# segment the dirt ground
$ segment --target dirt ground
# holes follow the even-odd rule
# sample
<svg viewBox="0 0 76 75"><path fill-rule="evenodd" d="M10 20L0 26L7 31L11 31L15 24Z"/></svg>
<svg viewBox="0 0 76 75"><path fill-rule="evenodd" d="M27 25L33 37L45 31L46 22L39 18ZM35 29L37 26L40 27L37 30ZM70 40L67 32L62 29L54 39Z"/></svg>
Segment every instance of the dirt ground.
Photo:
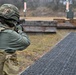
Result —
<svg viewBox="0 0 76 75"><path fill-rule="evenodd" d="M39 20L44 21L52 21L54 19L68 19L65 17L22 17L19 19L24 19L30 21L30 20L33 21Z"/></svg>

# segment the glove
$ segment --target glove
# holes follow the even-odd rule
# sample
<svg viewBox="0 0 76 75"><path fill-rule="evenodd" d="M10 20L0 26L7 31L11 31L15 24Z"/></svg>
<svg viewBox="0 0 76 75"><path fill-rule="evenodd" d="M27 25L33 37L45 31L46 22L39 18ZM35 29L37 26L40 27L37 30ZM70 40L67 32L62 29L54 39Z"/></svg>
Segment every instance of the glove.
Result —
<svg viewBox="0 0 76 75"><path fill-rule="evenodd" d="M16 32L23 31L24 31L24 29L21 25L17 25L14 29Z"/></svg>

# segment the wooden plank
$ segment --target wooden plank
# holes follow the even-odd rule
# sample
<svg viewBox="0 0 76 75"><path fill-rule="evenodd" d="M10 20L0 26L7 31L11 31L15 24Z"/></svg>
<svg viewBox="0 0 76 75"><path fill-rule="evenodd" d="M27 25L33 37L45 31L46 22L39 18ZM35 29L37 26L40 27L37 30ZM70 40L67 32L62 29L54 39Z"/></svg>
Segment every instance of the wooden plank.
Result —
<svg viewBox="0 0 76 75"><path fill-rule="evenodd" d="M27 32L56 32L57 31L56 27L52 27L48 26L49 27L43 26L24 26L24 31Z"/></svg>
<svg viewBox="0 0 76 75"><path fill-rule="evenodd" d="M53 20L58 22L56 23L65 23L65 19L54 19Z"/></svg>
<svg viewBox="0 0 76 75"><path fill-rule="evenodd" d="M63 29L67 29L65 28L70 29L75 29L76 27L76 26L71 23L68 21L64 22L66 23L59 23L57 24L57 28Z"/></svg>
<svg viewBox="0 0 76 75"><path fill-rule="evenodd" d="M25 33L26 32L56 32L57 28L56 30L57 22L53 21L26 21L23 25Z"/></svg>

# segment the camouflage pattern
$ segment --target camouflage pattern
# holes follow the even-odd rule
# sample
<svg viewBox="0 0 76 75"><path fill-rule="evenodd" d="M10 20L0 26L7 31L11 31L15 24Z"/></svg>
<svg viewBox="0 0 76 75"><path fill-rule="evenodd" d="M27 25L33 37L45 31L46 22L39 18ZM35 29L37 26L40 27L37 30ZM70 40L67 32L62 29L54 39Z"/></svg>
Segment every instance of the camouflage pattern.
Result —
<svg viewBox="0 0 76 75"><path fill-rule="evenodd" d="M2 75L2 74L1 73L3 73L4 70L4 74L3 75L14 75L18 75L19 71L19 67L18 63L17 58L18 57L14 56L14 53L19 50L19 51L23 51L22 50L27 48L30 44L30 41L27 35L20 30L18 33L10 29L3 30L5 29L3 28L1 28L0 37L0 43L1 41L0 46L0 69L1 67L0 73ZM14 59L11 58L15 57L14 58Z"/></svg>
<svg viewBox="0 0 76 75"><path fill-rule="evenodd" d="M18 75L19 73L19 67L17 59L17 57L16 53L10 54L9 54L5 52L3 51L5 50L0 50L0 75Z"/></svg>
<svg viewBox="0 0 76 75"><path fill-rule="evenodd" d="M9 25L8 25L4 23L4 24L0 22L0 75L18 75L19 69L17 58L16 53L15 55L16 51L20 50L19 51L26 49L30 44L30 41L27 35L22 31L21 32L21 28L18 28L18 32L14 31L14 28L13 30L14 27L9 27ZM0 11L0 18L4 18L6 21L16 24L16 23L19 19L19 12L17 8L18 7L13 6L15 5L7 4L5 4L1 6Z"/></svg>
<svg viewBox="0 0 76 75"><path fill-rule="evenodd" d="M18 75L19 73L19 65L17 60L17 56L16 53L10 54L6 53L6 61L4 63L3 71L4 75Z"/></svg>
<svg viewBox="0 0 76 75"><path fill-rule="evenodd" d="M19 11L17 7L11 4L3 4L0 8L0 17L2 17L6 19L11 19L17 21L19 20Z"/></svg>
<svg viewBox="0 0 76 75"><path fill-rule="evenodd" d="M0 75L3 75L3 71L5 59L6 55L5 57L5 52L2 50L0 50Z"/></svg>

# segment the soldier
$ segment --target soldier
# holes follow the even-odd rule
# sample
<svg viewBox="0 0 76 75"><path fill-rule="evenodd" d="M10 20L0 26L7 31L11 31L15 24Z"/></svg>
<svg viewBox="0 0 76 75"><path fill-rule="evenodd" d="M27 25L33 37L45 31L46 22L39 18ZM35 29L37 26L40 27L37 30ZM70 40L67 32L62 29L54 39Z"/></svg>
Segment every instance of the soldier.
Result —
<svg viewBox="0 0 76 75"><path fill-rule="evenodd" d="M18 24L20 15L19 16L19 11L17 7L11 4L3 4L0 8L0 75L18 75L19 70L18 65L16 54L16 51L20 50L19 51L27 48L30 44L29 38L28 37L20 28L16 30L16 25Z"/></svg>

